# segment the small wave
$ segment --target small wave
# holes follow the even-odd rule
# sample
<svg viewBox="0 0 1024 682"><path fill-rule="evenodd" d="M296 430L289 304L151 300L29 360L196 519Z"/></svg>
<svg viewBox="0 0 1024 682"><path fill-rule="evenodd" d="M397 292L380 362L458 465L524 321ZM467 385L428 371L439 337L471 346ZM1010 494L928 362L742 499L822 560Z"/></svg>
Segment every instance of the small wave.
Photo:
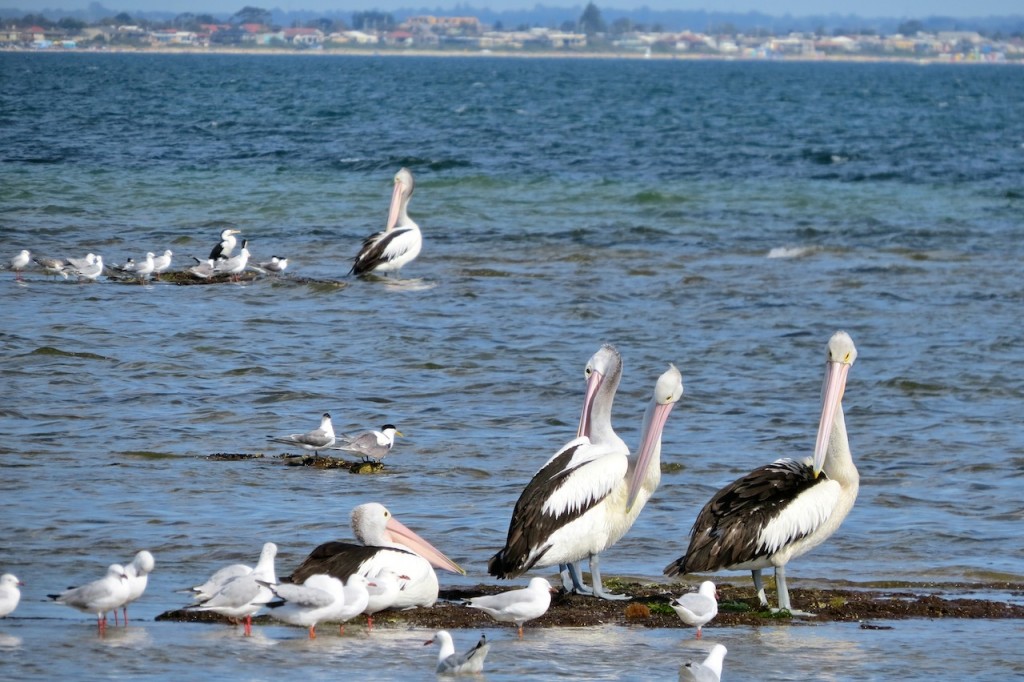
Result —
<svg viewBox="0 0 1024 682"><path fill-rule="evenodd" d="M783 259L798 258L810 255L819 249L813 246L787 246L785 247L775 247L770 250L766 257L773 259Z"/></svg>

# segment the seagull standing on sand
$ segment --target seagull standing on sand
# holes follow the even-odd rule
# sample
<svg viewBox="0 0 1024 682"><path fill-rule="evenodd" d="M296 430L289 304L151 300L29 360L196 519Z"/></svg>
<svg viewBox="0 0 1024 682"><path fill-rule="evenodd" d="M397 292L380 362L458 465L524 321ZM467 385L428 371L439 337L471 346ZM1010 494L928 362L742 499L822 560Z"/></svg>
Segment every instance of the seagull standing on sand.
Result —
<svg viewBox="0 0 1024 682"><path fill-rule="evenodd" d="M433 638L425 642L424 647L436 643L440 645L436 673L441 674L457 674L478 673L482 672L485 660L491 646L486 639L486 635L482 635L476 645L465 653L460 655L455 652L453 640L449 632L444 630L436 631Z"/></svg>
<svg viewBox="0 0 1024 682"><path fill-rule="evenodd" d="M475 597L467 601L467 607L483 610L499 622L513 622L517 626L519 638L523 639L523 623L543 616L550 606L551 594L554 590L546 578L534 577L526 588L508 591L500 594Z"/></svg>
<svg viewBox="0 0 1024 682"><path fill-rule="evenodd" d="M360 276L376 273L397 272L417 257L422 247L422 237L419 226L407 215L407 207L414 190L414 181L411 172L406 168L401 168L394 177L394 189L388 217L385 229L364 239L361 249L355 257L354 262L349 274Z"/></svg>
<svg viewBox="0 0 1024 682"><path fill-rule="evenodd" d="M17 577L9 573L5 573L0 578L0 618L5 617L14 611L20 600L21 595L19 587L25 585Z"/></svg>
<svg viewBox="0 0 1024 682"><path fill-rule="evenodd" d="M717 615L718 609L716 585L711 581L705 581L699 586L699 591L685 594L671 601L670 605L684 623L697 627L696 638L701 640L702 634L702 627L709 622Z"/></svg>
<svg viewBox="0 0 1024 682"><path fill-rule="evenodd" d="M325 412L321 418L320 426L316 429L306 433L299 433L291 434L285 437L268 437L271 441L290 445L294 445L306 450L314 452L314 456L319 456L319 451L330 447L334 444L336 439L330 414Z"/></svg>
<svg viewBox="0 0 1024 682"><path fill-rule="evenodd" d="M48 595L52 600L83 612L96 614L99 633L105 632L107 622L106 615L107 611L115 611L125 604L129 595L128 579L123 566L119 564L113 564L108 567L106 575L102 578L78 587L70 588L59 594Z"/></svg>
<svg viewBox="0 0 1024 682"><path fill-rule="evenodd" d="M724 658L727 653L727 648L721 644L715 644L710 652L702 663L688 662L681 667L678 678L680 682L720 682L723 668Z"/></svg>
<svg viewBox="0 0 1024 682"><path fill-rule="evenodd" d="M22 270L28 265L31 260L31 255L29 250L21 250L19 253L10 259L10 269L14 271L16 280L22 280Z"/></svg>

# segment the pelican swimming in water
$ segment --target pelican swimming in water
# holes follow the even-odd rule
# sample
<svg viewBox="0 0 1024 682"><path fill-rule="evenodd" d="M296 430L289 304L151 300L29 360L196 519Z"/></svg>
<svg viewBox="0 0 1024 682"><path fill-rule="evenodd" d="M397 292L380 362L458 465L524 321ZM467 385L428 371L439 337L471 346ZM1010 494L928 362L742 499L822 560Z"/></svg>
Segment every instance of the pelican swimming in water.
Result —
<svg viewBox="0 0 1024 682"><path fill-rule="evenodd" d="M336 541L325 543L315 548L290 577L291 582L302 583L308 576L318 573L325 573L344 580L355 574L371 577L383 569L388 569L405 578L404 585L391 607L398 610L419 606L432 606L438 598L439 585L433 566L464 575L465 571L422 538L395 519L388 509L378 503L365 503L352 510L351 520L354 533L361 544Z"/></svg>
<svg viewBox="0 0 1024 682"><path fill-rule="evenodd" d="M236 234L241 234L240 230L234 229L226 229L221 232L221 241L210 251L209 260L215 261L229 258L237 243Z"/></svg>
<svg viewBox="0 0 1024 682"><path fill-rule="evenodd" d="M859 489L859 475L852 459L841 401L843 397L848 373L858 354L853 342L846 332L838 331L829 340L822 394L822 409L813 457L804 460L782 459L756 469L718 491L699 513L690 533L690 541L686 554L664 568L666 576L724 570L750 570L761 606L768 607L761 574L763 568L774 567L780 610L787 610L796 615L808 615L791 609L785 574L785 564L827 540L838 528L853 507Z"/></svg>
<svg viewBox="0 0 1024 682"><path fill-rule="evenodd" d="M320 426L316 429L306 433L299 433L291 434L285 437L268 437L271 441L285 444L294 445L309 451L313 451L315 456L319 455L319 451L331 447L335 442L335 434L329 413L324 413L321 419Z"/></svg>
<svg viewBox="0 0 1024 682"><path fill-rule="evenodd" d="M417 257L422 247L422 237L419 226L407 215L407 207L414 190L414 181L411 172L405 168L401 168L394 177L394 189L388 218L385 229L366 238L354 260L350 273L359 276L375 273L397 272Z"/></svg>
<svg viewBox="0 0 1024 682"><path fill-rule="evenodd" d="M625 599L629 596L607 593L602 586L598 555L619 540L629 529L660 479L660 458L661 435L668 416L682 393L682 379L674 365L659 377L652 400L648 407L636 460L630 463L628 448L611 427L611 406L621 373L621 358L613 346L605 345L593 356L587 366L588 384L580 430L583 435L567 444L535 475L521 495L514 510L505 547L492 557L488 564L489 573L502 578L515 577L535 566L567 565L575 591L588 591L580 584L575 563L585 558L589 560L594 595L606 599Z"/></svg>

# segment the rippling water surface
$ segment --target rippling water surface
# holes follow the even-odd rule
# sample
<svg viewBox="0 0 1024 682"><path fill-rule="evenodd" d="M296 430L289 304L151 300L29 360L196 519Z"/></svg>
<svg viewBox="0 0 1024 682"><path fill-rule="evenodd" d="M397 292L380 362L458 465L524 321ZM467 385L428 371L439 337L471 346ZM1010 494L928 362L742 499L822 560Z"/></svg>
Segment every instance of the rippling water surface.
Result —
<svg viewBox="0 0 1024 682"><path fill-rule="evenodd" d="M0 623L0 648L13 677L184 677L196 674L253 679L284 675L334 678L340 666L380 678L429 674L434 651L419 646L430 633L402 631L305 642L302 631L270 626L244 642L230 628L151 622L154 615L185 603L175 592L228 562L254 561L264 540L280 544L279 569L286 573L319 541L350 538L348 511L359 502L380 501L466 568L469 577L441 576L445 586L486 582L486 559L501 546L513 503L530 475L575 432L586 360L603 341L618 344L626 366L613 417L618 431L633 446L653 383L670 361L681 369L687 391L665 429L663 463L675 465L629 535L604 555L604 573L654 579L682 552L695 513L718 487L777 456L805 456L813 446L825 343L836 328L849 330L860 351L844 399L852 447L862 478L857 506L833 539L790 565L791 585L879 581L1024 580L1024 443L1019 414L1024 388L1021 323L1024 192L1024 70L868 65L685 63L650 61L1 54L0 64L0 255L82 256L91 250L113 263L172 248L177 268L206 253L226 225L241 228L257 260L286 254L293 278L216 286L80 284L2 273L4 402L0 409L1 568L29 582L15 618ZM990 640L1021 636L1017 624L946 621L898 623L893 631L863 631L853 625L708 629L729 648L728 679L874 679L1021 675L1024 661ZM674 676L679 664L703 655L679 630L535 630L521 643L497 629L487 678ZM325 410L342 431L394 422L404 433L381 476L287 468L274 459L211 463L210 452L281 453L265 436L311 429ZM89 617L43 602L46 593L92 579L144 547L158 558L148 592L133 610L142 622L98 641ZM344 278L362 236L382 227L394 171L406 164L418 179L410 212L425 232L422 256L389 284ZM342 281L342 287L300 283L297 277ZM455 632L461 648L477 633Z"/></svg>

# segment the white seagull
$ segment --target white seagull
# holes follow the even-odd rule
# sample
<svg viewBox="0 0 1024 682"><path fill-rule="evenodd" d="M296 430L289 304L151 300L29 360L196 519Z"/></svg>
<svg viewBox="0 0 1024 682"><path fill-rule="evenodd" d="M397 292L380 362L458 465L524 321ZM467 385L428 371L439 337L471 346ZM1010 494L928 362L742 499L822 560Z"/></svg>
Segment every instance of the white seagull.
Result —
<svg viewBox="0 0 1024 682"><path fill-rule="evenodd" d="M409 580L408 576L401 576L389 568L382 568L370 577L371 581L368 586L368 601L362 612L367 618L367 629L373 630L373 618L374 614L392 607L404 588L405 582Z"/></svg>
<svg viewBox="0 0 1024 682"><path fill-rule="evenodd" d="M387 222L384 230L370 236L365 239L349 273L359 276L375 273L399 272L400 268L412 261L419 255L422 245L422 237L419 226L407 215L407 207L414 190L414 181L411 172L406 168L401 168L394 177L394 189Z"/></svg>
<svg viewBox="0 0 1024 682"><path fill-rule="evenodd" d="M154 271L155 263L154 259L156 255L152 252L147 252L145 259L135 267L134 273L141 280L143 280L150 276Z"/></svg>
<svg viewBox="0 0 1024 682"><path fill-rule="evenodd" d="M98 628L101 633L105 632L107 622L105 613L121 608L128 598L129 594L128 580L123 565L113 564L108 567L105 577L81 586L68 589L59 594L50 594L49 597L58 603L69 606L83 612L96 614Z"/></svg>
<svg viewBox="0 0 1024 682"><path fill-rule="evenodd" d="M171 265L173 257L173 252L168 249L162 255L158 256L154 260L153 273L159 280L159 275L168 270Z"/></svg>
<svg viewBox="0 0 1024 682"><path fill-rule="evenodd" d="M240 230L232 229L226 229L221 232L221 241L211 249L209 260L215 261L229 258L238 241L234 235L241 233Z"/></svg>
<svg viewBox="0 0 1024 682"><path fill-rule="evenodd" d="M122 607L124 623L127 626L127 605L141 597L148 584L148 575L155 569L155 561L152 554L146 550L141 550L135 556L130 564L125 567L125 574L127 578L129 589L129 595ZM114 616L116 625L117 621L117 613L115 609Z"/></svg>
<svg viewBox="0 0 1024 682"><path fill-rule="evenodd" d="M189 272L194 276L203 279L210 279L216 272L215 260L209 259L205 261L201 261L193 256L193 258L197 264L189 268Z"/></svg>
<svg viewBox="0 0 1024 682"><path fill-rule="evenodd" d="M498 621L515 623L518 629L519 639L523 638L523 623L543 616L550 606L551 594L555 590L545 578L533 577L526 588L513 590L498 594L470 598L467 602L468 607L482 610Z"/></svg>
<svg viewBox="0 0 1024 682"><path fill-rule="evenodd" d="M357 506L352 512L351 520L354 533L361 544L336 541L324 543L313 550L290 577L291 582L302 583L310 574L325 573L347 581L349 577L356 574L371 577L386 567L404 578L404 586L391 608L402 609L420 606L432 606L438 598L439 585L434 566L465 576L465 571L422 538L401 523L380 503L368 503Z"/></svg>
<svg viewBox="0 0 1024 682"><path fill-rule="evenodd" d="M31 255L29 250L21 250L18 254L11 258L9 263L10 269L14 271L16 280L22 280L22 270L28 265L31 260Z"/></svg>
<svg viewBox="0 0 1024 682"><path fill-rule="evenodd" d="M280 274L288 267L288 259L274 255L270 260L259 263L259 266L263 269L270 272Z"/></svg>
<svg viewBox="0 0 1024 682"><path fill-rule="evenodd" d="M338 438L339 444L331 449L343 451L363 456L364 461L373 461L380 462L393 448L395 436L404 436L393 424L384 424L380 431L368 430L353 434L343 434Z"/></svg>
<svg viewBox="0 0 1024 682"><path fill-rule="evenodd" d="M425 642L424 647L436 643L440 645L436 674L456 674L479 673L483 671L484 663L491 645L486 641L486 635L482 635L476 645L465 653L460 655L455 652L453 640L449 632L444 630L436 631L433 638Z"/></svg>
<svg viewBox="0 0 1024 682"><path fill-rule="evenodd" d="M678 678L680 682L720 682L723 668L724 658L727 653L727 648L721 644L715 644L702 663L688 662L681 667Z"/></svg>
<svg viewBox="0 0 1024 682"><path fill-rule="evenodd" d="M277 581L272 558L269 562L260 564L251 572L228 579L211 595L204 600L185 608L200 611L211 611L232 619L244 619L244 635L251 636L251 617L275 597L266 585ZM276 556L276 545L273 552Z"/></svg>
<svg viewBox="0 0 1024 682"><path fill-rule="evenodd" d="M345 587L341 580L325 574L312 575L301 585L286 583L276 584L266 583L266 585L280 601L270 601L267 605L271 610L271 616L286 623L308 628L309 638L316 639L315 627L318 623L334 618L339 609L345 602Z"/></svg>
<svg viewBox="0 0 1024 682"><path fill-rule="evenodd" d="M94 281L102 274L104 268L102 256L89 253L84 259L68 258L66 270L82 279Z"/></svg>
<svg viewBox="0 0 1024 682"><path fill-rule="evenodd" d="M20 600L21 595L19 587L25 585L17 577L9 573L5 573L0 578L0 618L6 617L16 609Z"/></svg>
<svg viewBox="0 0 1024 682"><path fill-rule="evenodd" d="M271 441L290 445L294 445L306 450L314 452L314 456L318 456L320 450L326 449L334 445L336 439L330 414L325 412L321 418L320 426L316 429L306 433L299 433L291 434L285 437L268 437Z"/></svg>
<svg viewBox="0 0 1024 682"><path fill-rule="evenodd" d="M719 490L699 513L690 533L690 543L685 555L668 565L663 572L670 576L726 570L750 570L761 606L768 607L761 574L762 569L774 566L779 608L795 615L809 615L791 609L784 567L792 558L800 556L827 540L839 527L854 505L859 486L859 475L852 459L841 402L850 368L856 359L857 351L849 334L839 330L829 340L822 394L822 409L813 457L803 460L781 459L757 469Z"/></svg>
<svg viewBox="0 0 1024 682"><path fill-rule="evenodd" d="M353 574L347 579L344 589L344 603L340 605L338 612L330 619L339 622L340 626L339 630L340 634L344 634L344 626L347 621L364 612L369 602L369 589L374 585L366 576L359 574Z"/></svg>
<svg viewBox="0 0 1024 682"><path fill-rule="evenodd" d="M668 416L683 392L681 376L673 365L660 376L646 413L637 457L631 463L628 448L611 427L611 406L621 373L621 359L614 347L605 344L591 359L587 366L588 385L580 427L581 436L565 446L535 475L521 495L514 510L505 547L492 557L488 564L489 574L502 578L515 577L535 566L566 565L575 591L588 592L579 579L574 563L589 558L594 595L606 599L627 599L627 595L610 594L604 590L598 560L599 554L619 540L629 529L660 480L660 458L661 436Z"/></svg>
<svg viewBox="0 0 1024 682"><path fill-rule="evenodd" d="M263 546L255 568L244 564L232 564L217 570L205 583L192 587L188 591L192 593L197 602L202 602L211 598L227 582L236 577L250 574L255 571L262 576L276 576L274 569L274 563L278 549L277 545L272 542L266 542Z"/></svg>
<svg viewBox="0 0 1024 682"><path fill-rule="evenodd" d="M250 257L250 253L247 247L248 241L243 239L241 250L239 254L226 259L214 260L214 274L220 275L223 274L231 275L234 280L237 281L246 268Z"/></svg>
<svg viewBox="0 0 1024 682"><path fill-rule="evenodd" d="M702 627L713 619L718 613L717 593L715 584L711 581L703 581L700 586L698 592L687 593L671 601L670 605L683 622L697 628L696 635L697 640L702 637Z"/></svg>

